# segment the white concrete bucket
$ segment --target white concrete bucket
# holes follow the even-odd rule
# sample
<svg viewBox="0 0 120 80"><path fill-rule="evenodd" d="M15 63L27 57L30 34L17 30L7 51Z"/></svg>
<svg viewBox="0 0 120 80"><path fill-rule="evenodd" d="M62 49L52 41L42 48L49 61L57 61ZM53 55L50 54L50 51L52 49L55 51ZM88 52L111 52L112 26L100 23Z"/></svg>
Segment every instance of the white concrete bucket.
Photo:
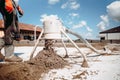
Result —
<svg viewBox="0 0 120 80"><path fill-rule="evenodd" d="M61 24L60 20L56 19L52 19L48 20L45 20L43 23L43 27L44 31L43 35L44 33L43 39L61 39L61 31L60 31L62 26L62 22Z"/></svg>

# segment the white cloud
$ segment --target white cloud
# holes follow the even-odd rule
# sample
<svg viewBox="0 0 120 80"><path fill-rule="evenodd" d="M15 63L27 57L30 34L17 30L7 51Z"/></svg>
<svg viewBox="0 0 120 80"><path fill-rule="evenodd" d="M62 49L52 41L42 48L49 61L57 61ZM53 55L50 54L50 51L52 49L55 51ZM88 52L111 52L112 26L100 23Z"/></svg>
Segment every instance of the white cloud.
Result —
<svg viewBox="0 0 120 80"><path fill-rule="evenodd" d="M40 17L40 21L43 22L45 17L48 15L46 14L42 14Z"/></svg>
<svg viewBox="0 0 120 80"><path fill-rule="evenodd" d="M87 25L86 21L82 21L72 27L73 29L82 28L80 27L85 27L86 28L88 32L92 32L92 29Z"/></svg>
<svg viewBox="0 0 120 80"><path fill-rule="evenodd" d="M120 21L120 1L114 1L114 2L107 6L107 11L110 17L112 17L114 20L119 21Z"/></svg>
<svg viewBox="0 0 120 80"><path fill-rule="evenodd" d="M105 24L106 22L106 25L109 25L109 20L108 15L104 15L100 16L100 17Z"/></svg>
<svg viewBox="0 0 120 80"><path fill-rule="evenodd" d="M120 21L120 1L116 1L112 2L109 6L108 4L107 9L108 14L106 15L104 15L100 16L100 17L102 21L100 21L97 25L98 28L99 26L99 29L103 31L104 30L105 30L108 25L109 27L109 18L110 16L113 20Z"/></svg>
<svg viewBox="0 0 120 80"><path fill-rule="evenodd" d="M106 29L106 25L102 20L101 22L97 24L97 28L98 26L101 31L102 31Z"/></svg>
<svg viewBox="0 0 120 80"><path fill-rule="evenodd" d="M70 8L76 10L80 7L80 4L75 1L71 1L73 2L70 2Z"/></svg>
<svg viewBox="0 0 120 80"><path fill-rule="evenodd" d="M42 22L49 19L52 20L50 19L54 20L52 19L58 19L60 18L56 15L50 15L44 14L39 17L41 17L40 21Z"/></svg>
<svg viewBox="0 0 120 80"><path fill-rule="evenodd" d="M79 2L78 4L76 0L69 0L60 7L63 9L68 8L73 10L77 10L80 6Z"/></svg>
<svg viewBox="0 0 120 80"><path fill-rule="evenodd" d="M69 15L73 17L78 17L80 15L77 13L70 13Z"/></svg>
<svg viewBox="0 0 120 80"><path fill-rule="evenodd" d="M58 3L60 0L48 0L48 3L53 5L54 4Z"/></svg>
<svg viewBox="0 0 120 80"><path fill-rule="evenodd" d="M87 25L86 21L81 21L81 25L86 26Z"/></svg>
<svg viewBox="0 0 120 80"><path fill-rule="evenodd" d="M72 27L74 29L86 26L86 22L84 21L82 21Z"/></svg>
<svg viewBox="0 0 120 80"><path fill-rule="evenodd" d="M86 26L87 31L92 32L92 29L88 26Z"/></svg>
<svg viewBox="0 0 120 80"><path fill-rule="evenodd" d="M108 15L104 15L100 16L100 17L102 21L101 21L97 24L97 28L98 26L101 31L105 30L108 25L109 27L109 19Z"/></svg>

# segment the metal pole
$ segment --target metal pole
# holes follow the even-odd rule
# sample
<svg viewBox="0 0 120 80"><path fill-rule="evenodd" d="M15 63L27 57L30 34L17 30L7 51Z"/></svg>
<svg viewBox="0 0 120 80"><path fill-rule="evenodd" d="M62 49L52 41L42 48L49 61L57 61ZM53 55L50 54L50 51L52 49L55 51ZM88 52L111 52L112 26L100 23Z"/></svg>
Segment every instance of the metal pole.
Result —
<svg viewBox="0 0 120 80"><path fill-rule="evenodd" d="M83 58L83 62L81 66L84 67L90 67L88 65L86 56L83 54L79 48L71 39L62 29L61 31L71 42L80 53L81 54Z"/></svg>
<svg viewBox="0 0 120 80"><path fill-rule="evenodd" d="M34 42L36 42L36 30L38 26L39 28L39 25L36 25L34 28Z"/></svg>
<svg viewBox="0 0 120 80"><path fill-rule="evenodd" d="M84 59L86 59L85 55L83 54L79 48L71 39L62 29L61 31L71 42L75 47L81 54Z"/></svg>
<svg viewBox="0 0 120 80"><path fill-rule="evenodd" d="M69 57L68 54L66 46L62 38L62 43L64 47L66 53L65 58L68 58Z"/></svg>
<svg viewBox="0 0 120 80"><path fill-rule="evenodd" d="M31 51L30 60L31 60L37 47L40 39L44 31L43 28L36 42L32 52Z"/></svg>
<svg viewBox="0 0 120 80"><path fill-rule="evenodd" d="M91 45L88 41L83 38L82 37L81 35L74 32L68 29L65 29L66 32L71 34L77 37L84 43L86 43L84 44L92 50L98 53L99 54L107 54L105 53L107 52L98 50Z"/></svg>

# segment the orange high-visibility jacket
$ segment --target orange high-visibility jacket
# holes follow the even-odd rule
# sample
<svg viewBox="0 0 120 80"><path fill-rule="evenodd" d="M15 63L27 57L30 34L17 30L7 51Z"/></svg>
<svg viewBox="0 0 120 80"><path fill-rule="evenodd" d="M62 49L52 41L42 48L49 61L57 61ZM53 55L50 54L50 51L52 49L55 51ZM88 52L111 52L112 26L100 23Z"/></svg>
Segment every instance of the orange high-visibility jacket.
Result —
<svg viewBox="0 0 120 80"><path fill-rule="evenodd" d="M14 9L14 6L16 7L19 13L22 13L22 10L19 5L17 6L15 4L13 4L12 0L5 0L5 8L7 10L7 12L11 13L11 12L13 12ZM13 5L14 5L14 6Z"/></svg>
<svg viewBox="0 0 120 80"><path fill-rule="evenodd" d="M7 12L11 13L14 9L13 5L11 0L5 0L5 8L7 11Z"/></svg>

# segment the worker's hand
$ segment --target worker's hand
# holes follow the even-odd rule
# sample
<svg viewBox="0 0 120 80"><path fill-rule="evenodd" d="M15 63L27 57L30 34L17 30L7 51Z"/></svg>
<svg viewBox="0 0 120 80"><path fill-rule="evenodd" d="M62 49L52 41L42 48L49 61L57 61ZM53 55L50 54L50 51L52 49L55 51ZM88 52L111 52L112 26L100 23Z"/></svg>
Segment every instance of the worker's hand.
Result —
<svg viewBox="0 0 120 80"><path fill-rule="evenodd" d="M5 0L5 8L8 13L14 12L12 11L14 10L11 0Z"/></svg>
<svg viewBox="0 0 120 80"><path fill-rule="evenodd" d="M19 5L17 8L17 9L20 15L20 17L23 16L24 12L23 11L20 7Z"/></svg>
<svg viewBox="0 0 120 80"><path fill-rule="evenodd" d="M19 13L21 17L23 16L24 12L21 10L20 9Z"/></svg>

